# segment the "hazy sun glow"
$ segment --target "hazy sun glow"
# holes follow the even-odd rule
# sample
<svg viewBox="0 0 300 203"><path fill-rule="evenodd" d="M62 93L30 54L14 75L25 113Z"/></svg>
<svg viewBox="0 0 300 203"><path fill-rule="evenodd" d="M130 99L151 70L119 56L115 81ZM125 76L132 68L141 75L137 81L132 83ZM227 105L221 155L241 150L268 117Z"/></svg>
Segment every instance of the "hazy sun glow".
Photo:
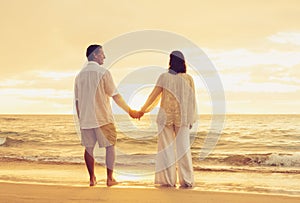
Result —
<svg viewBox="0 0 300 203"><path fill-rule="evenodd" d="M53 1L33 1L28 2L18 1L5 1L1 3L0 14L1 31L0 90L0 98L1 102L0 113L5 114L32 113L41 114L54 113L69 114L73 112L73 90L74 78L85 62L85 48L92 43L102 44L120 35L133 31L148 29L162 30L172 32L184 36L199 46L208 56L217 69L223 84L225 93L228 113L300 113L299 103L300 97L300 1L276 1L271 4L259 1L239 2L234 0L213 2L201 1L188 1L183 4L172 4L172 13L169 8L171 1L160 1L142 2L135 0L129 4L121 3L116 6L114 2L92 1L88 3L80 0L75 2L64 3ZM151 66L168 67L168 54L146 52L128 56L117 62L110 70L117 85L131 72L143 67ZM188 72L192 75L195 81L199 113L211 113L210 95L202 79L189 68ZM139 109L143 105L152 88L137 91L128 101L130 106L135 109ZM114 50L107 50L107 60ZM183 48L183 52L192 52ZM193 56L200 60L201 56Z"/></svg>

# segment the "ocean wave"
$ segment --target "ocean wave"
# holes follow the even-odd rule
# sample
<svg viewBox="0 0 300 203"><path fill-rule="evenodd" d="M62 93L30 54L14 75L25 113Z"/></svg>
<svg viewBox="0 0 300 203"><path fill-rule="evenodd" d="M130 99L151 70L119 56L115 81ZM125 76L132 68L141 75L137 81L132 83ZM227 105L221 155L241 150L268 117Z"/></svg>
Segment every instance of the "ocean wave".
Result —
<svg viewBox="0 0 300 203"><path fill-rule="evenodd" d="M157 139L154 137L145 137L147 136L140 138L136 138L128 137L118 138L117 142L121 144L133 144L133 146L137 144L157 144Z"/></svg>
<svg viewBox="0 0 300 203"><path fill-rule="evenodd" d="M141 131L136 130L132 131L117 131L118 137L119 138L125 138L140 139L144 139L144 140L156 138L157 136L157 131Z"/></svg>
<svg viewBox="0 0 300 203"><path fill-rule="evenodd" d="M209 172L228 172L232 173L241 172L258 173L278 173L295 174L300 174L300 170L286 170L284 169L278 170L267 168L244 168L246 167L240 168L233 168L235 167L228 168L218 167L220 168L212 167L213 168L206 167L202 167L196 166L195 168L194 166L194 171L202 172L200 171Z"/></svg>
<svg viewBox="0 0 300 203"><path fill-rule="evenodd" d="M240 155L231 155L225 158L215 157L206 159L199 162L193 160L194 170L196 171L219 172L229 172L236 173L234 172L273 173L279 173L300 174L299 163L299 153L291 155L275 154L262 154ZM5 162L5 161L16 162L34 162L44 164L56 164L63 165L84 164L84 159L80 156L17 156L11 155L9 156L4 156L0 157L0 161ZM115 165L118 167L128 167L141 168L155 167L156 157L156 153L133 153L135 154L117 155ZM96 163L105 166L105 155L95 156ZM284 167L282 163L288 163Z"/></svg>
<svg viewBox="0 0 300 203"><path fill-rule="evenodd" d="M14 121L21 120L21 118L7 117L0 117L0 121Z"/></svg>
<svg viewBox="0 0 300 203"><path fill-rule="evenodd" d="M218 172L222 173L226 172L231 173L264 173L268 174L272 173L289 174L300 174L300 169L275 168L270 168L262 167L264 168L242 166L244 167L235 167L213 166L204 166L206 167L198 166L194 166L194 172ZM84 160L80 157L63 157L65 158L57 157L12 157L6 156L4 157L0 157L0 162L18 162L33 163L55 165L85 165ZM155 170L155 159L139 159L135 160L129 159L131 160L125 159L117 159L115 163L115 167L126 167L138 169L143 170ZM97 165L105 166L105 160L102 156L95 159Z"/></svg>
<svg viewBox="0 0 300 203"><path fill-rule="evenodd" d="M151 152L146 153L148 152L141 153L143 152L140 153L136 153L122 154L117 156L120 157L126 157L124 158L128 157L141 156L153 156L157 155Z"/></svg>
<svg viewBox="0 0 300 203"><path fill-rule="evenodd" d="M230 155L224 158L217 160L223 163L225 163L229 165L240 166L244 165L253 166L270 166L291 167L300 167L300 153L286 154L280 154L269 153L265 154L257 154L237 155Z"/></svg>
<svg viewBox="0 0 300 203"><path fill-rule="evenodd" d="M5 144L6 140L6 137L0 137L0 146Z"/></svg>
<svg viewBox="0 0 300 203"><path fill-rule="evenodd" d="M294 166L299 166L300 168L300 153L295 153L291 155L272 154L271 154L265 162L267 165L274 166L285 166L289 167Z"/></svg>
<svg viewBox="0 0 300 203"><path fill-rule="evenodd" d="M66 165L81 165L85 163L83 158L81 157L54 157L32 156L23 156L19 157L13 156L2 156L4 157L0 157L0 162L23 162L45 164ZM154 159L148 158L147 159L141 158L142 156L139 158L131 156L132 157L129 156L125 157L118 157L118 158L115 162L115 166L122 167L140 167L153 166L156 164L155 163ZM96 164L99 165L105 165L105 157L101 157L97 156L99 157L95 157Z"/></svg>
<svg viewBox="0 0 300 203"><path fill-rule="evenodd" d="M7 137L2 137L0 140L0 146L6 146L4 147L12 146L16 146L21 144L25 142L23 141L18 139L14 139Z"/></svg>
<svg viewBox="0 0 300 203"><path fill-rule="evenodd" d="M0 137L0 146L7 147L14 147L22 145L22 147L26 148L31 147L44 147L42 146L51 147L69 147L80 146L80 141L78 140L65 140L59 141L61 140L40 139L39 140L37 139L34 140L29 138L25 139L22 140L22 139L14 137L9 137L5 136L7 137Z"/></svg>
<svg viewBox="0 0 300 203"><path fill-rule="evenodd" d="M2 156L4 157L0 157L0 161L3 162L34 162L43 164L70 165L84 164L84 160L81 158L77 158L71 157L73 158L67 157L63 158L63 159L59 157L43 157L31 156L33 157L27 156L29 157L24 156L20 157L10 156Z"/></svg>
<svg viewBox="0 0 300 203"><path fill-rule="evenodd" d="M18 136L21 134L19 132L11 131L0 131L0 135L5 137L6 136Z"/></svg>

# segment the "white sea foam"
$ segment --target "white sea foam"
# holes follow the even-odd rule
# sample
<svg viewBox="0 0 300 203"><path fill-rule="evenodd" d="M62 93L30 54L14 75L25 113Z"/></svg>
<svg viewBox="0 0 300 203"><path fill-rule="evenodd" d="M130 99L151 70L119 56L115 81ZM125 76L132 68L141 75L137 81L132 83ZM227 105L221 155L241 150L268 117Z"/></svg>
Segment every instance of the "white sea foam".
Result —
<svg viewBox="0 0 300 203"><path fill-rule="evenodd" d="M0 146L4 144L5 144L6 140L6 137L0 137Z"/></svg>
<svg viewBox="0 0 300 203"><path fill-rule="evenodd" d="M267 165L274 166L280 166L291 167L295 167L300 166L300 151L299 153L295 153L291 155L272 154L269 157L265 162Z"/></svg>

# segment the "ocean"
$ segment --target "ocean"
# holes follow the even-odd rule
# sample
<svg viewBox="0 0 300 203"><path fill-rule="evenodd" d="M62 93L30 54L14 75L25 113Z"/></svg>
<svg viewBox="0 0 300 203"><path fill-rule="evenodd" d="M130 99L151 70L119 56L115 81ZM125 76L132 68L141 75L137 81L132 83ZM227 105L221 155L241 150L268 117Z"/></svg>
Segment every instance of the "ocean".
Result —
<svg viewBox="0 0 300 203"><path fill-rule="evenodd" d="M191 131L191 147L196 185L193 189L200 190L241 192L252 193L277 194L300 196L300 115L226 115L224 126L217 143L208 156L203 159L201 152L209 131L211 122L211 115L199 115L199 121ZM27 163L43 163L51 165L70 165L75 164L84 165L83 154L83 148L80 143L80 139L77 126L73 115L0 115L0 161L3 165L6 161ZM132 119L126 115L115 115L118 136L115 174L128 178L123 178L127 185L134 184L133 179L141 185L149 186L153 184L155 164L155 157L157 146L157 129L155 121L155 115L145 115L140 121ZM104 149L95 149L97 164L104 166ZM2 173L0 168L0 181L7 181L7 177ZM81 173L87 173L86 169Z"/></svg>

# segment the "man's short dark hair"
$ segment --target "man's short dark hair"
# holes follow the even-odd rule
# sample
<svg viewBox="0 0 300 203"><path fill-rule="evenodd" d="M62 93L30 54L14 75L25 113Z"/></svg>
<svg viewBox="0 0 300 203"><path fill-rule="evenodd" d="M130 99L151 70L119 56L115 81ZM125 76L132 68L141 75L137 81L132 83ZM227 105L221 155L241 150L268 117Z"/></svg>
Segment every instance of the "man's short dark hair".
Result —
<svg viewBox="0 0 300 203"><path fill-rule="evenodd" d="M86 52L86 56L88 59L90 61L94 59L93 53L98 53L99 51L102 47L101 45L93 44L94 45L90 45L87 49Z"/></svg>

